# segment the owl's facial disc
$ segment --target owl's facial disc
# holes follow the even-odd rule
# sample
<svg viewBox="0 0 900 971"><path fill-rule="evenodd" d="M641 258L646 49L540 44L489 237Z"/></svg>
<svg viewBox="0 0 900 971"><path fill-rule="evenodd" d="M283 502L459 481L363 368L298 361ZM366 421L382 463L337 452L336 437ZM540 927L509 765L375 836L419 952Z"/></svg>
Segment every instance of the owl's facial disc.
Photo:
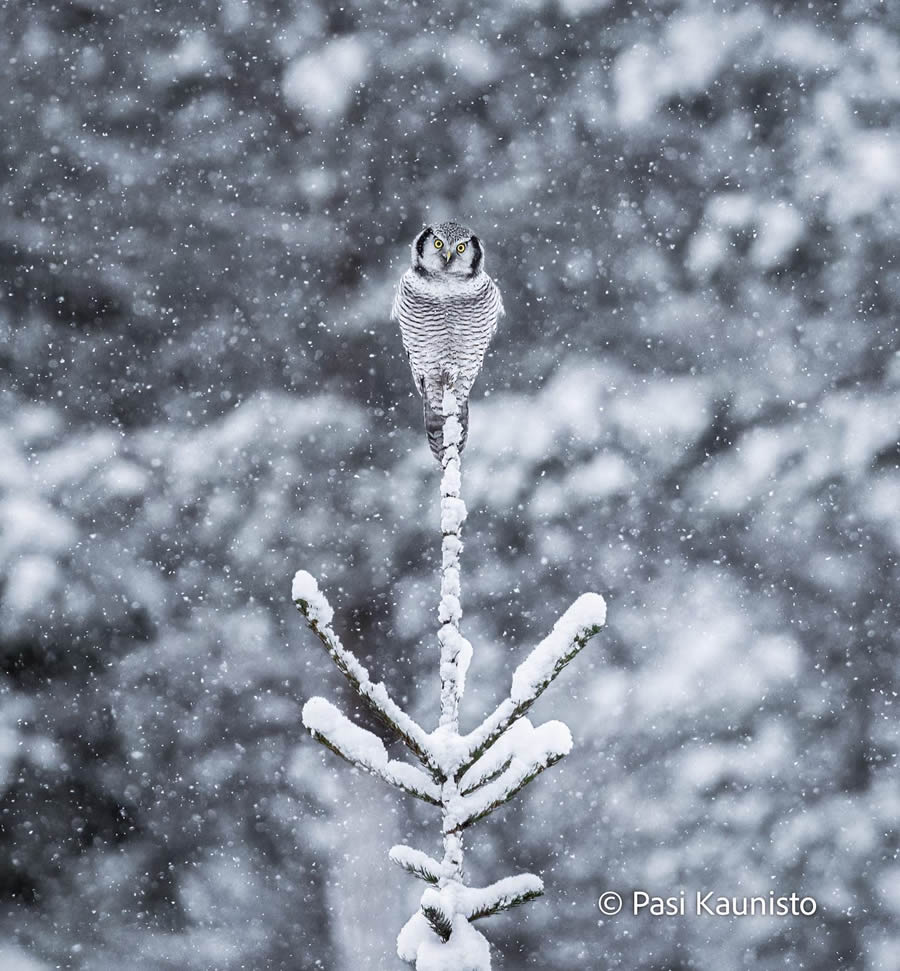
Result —
<svg viewBox="0 0 900 971"><path fill-rule="evenodd" d="M425 227L413 243L413 266L416 272L424 276L447 274L458 277L468 277L476 275L482 266L483 256L480 242L477 237L454 222L449 222L436 227Z"/></svg>
<svg viewBox="0 0 900 971"><path fill-rule="evenodd" d="M413 246L413 266L417 273L427 276L431 276L443 273L453 255L452 248L443 237L430 227L426 227L417 238Z"/></svg>
<svg viewBox="0 0 900 971"><path fill-rule="evenodd" d="M444 254L446 259L445 272L453 276L466 277L474 275L475 269L474 259L475 251L472 236L461 239L457 236L451 244L445 244Z"/></svg>

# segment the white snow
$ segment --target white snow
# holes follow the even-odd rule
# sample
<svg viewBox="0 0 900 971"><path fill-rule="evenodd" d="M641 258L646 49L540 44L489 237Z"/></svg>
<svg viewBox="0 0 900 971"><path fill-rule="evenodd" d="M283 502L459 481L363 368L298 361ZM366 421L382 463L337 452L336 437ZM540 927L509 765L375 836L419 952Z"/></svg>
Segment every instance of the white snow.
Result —
<svg viewBox="0 0 900 971"><path fill-rule="evenodd" d="M708 396L704 387L694 378L673 378L668 381L650 384L630 392L617 395L610 405L610 414L616 424L620 425L623 444L630 451L632 447L646 450L657 461L674 454L679 454L708 427L710 417Z"/></svg>
<svg viewBox="0 0 900 971"><path fill-rule="evenodd" d="M620 123L626 126L639 125L649 119L660 103L673 96L689 97L706 90L731 48L741 42L746 31L746 19L743 26L739 17L715 17L704 13L671 18L657 45L637 44L619 54L612 71L617 97L617 113Z"/></svg>
<svg viewBox="0 0 900 971"><path fill-rule="evenodd" d="M294 602L304 601L308 605L307 612L310 620L325 628L330 625L334 615L333 610L325 597L321 592L315 579L311 574L304 570L300 570L295 573L292 583L291 597Z"/></svg>
<svg viewBox="0 0 900 971"><path fill-rule="evenodd" d="M481 817L506 802L527 780L569 753L573 743L570 731L561 721L550 721L529 732L530 725L519 731L511 747L509 763L496 779L486 783L470 794L457 796L451 803L450 810L445 820L445 830Z"/></svg>
<svg viewBox="0 0 900 971"><path fill-rule="evenodd" d="M744 191L728 191L713 194L707 203L704 214L704 220L717 227L724 228L734 231L744 229L754 220L757 204L753 196Z"/></svg>
<svg viewBox="0 0 900 971"><path fill-rule="evenodd" d="M466 739L451 731L449 725L440 724L428 737L429 749L438 765L448 772L455 768L466 755L468 749L465 743Z"/></svg>
<svg viewBox="0 0 900 971"><path fill-rule="evenodd" d="M897 515L897 511L900 507L900 477L895 472L875 477L867 494L861 496L861 503L867 515L878 524L878 528L886 535L890 537L894 546L900 549L900 520Z"/></svg>
<svg viewBox="0 0 900 971"><path fill-rule="evenodd" d="M460 904L460 895L465 886L458 880L450 879L439 888L431 887L425 890L422 895L421 904L423 911L432 911L439 914L446 919L448 923L452 921L454 914L459 913L467 916Z"/></svg>
<svg viewBox="0 0 900 971"><path fill-rule="evenodd" d="M750 252L751 259L760 269L769 270L781 266L788 262L803 238L805 231L805 224L801 216L794 207L784 203L768 203L761 207L757 220L757 235Z"/></svg>
<svg viewBox="0 0 900 971"><path fill-rule="evenodd" d="M500 76L501 62L490 46L482 39L477 40L463 34L450 34L444 42L444 52L446 61L455 66L455 75L464 79L474 86L485 85Z"/></svg>
<svg viewBox="0 0 900 971"><path fill-rule="evenodd" d="M529 719L522 717L514 722L507 730L466 772L460 780L460 791L464 794L476 788L488 779L499 774L511 760L516 751L520 751L531 737L534 729Z"/></svg>
<svg viewBox="0 0 900 971"><path fill-rule="evenodd" d="M419 871L430 874L434 874L436 879L441 871L441 864L426 853L398 843L389 850L389 857L392 862L410 871Z"/></svg>
<svg viewBox="0 0 900 971"><path fill-rule="evenodd" d="M445 418L443 433L446 450L443 457L444 467L441 483L441 527L442 537L441 596L438 609L440 653L441 702L440 726L443 730L440 740L450 747L439 750L438 759L446 760L458 739L458 711L472 654L471 644L459 634L459 626L462 616L459 555L462 549L459 533L466 516L466 507L459 495L461 486L460 463L457 448L461 433L461 427L457 419L457 398L449 387L443 394L442 407ZM447 775L448 762L443 761Z"/></svg>
<svg viewBox="0 0 900 971"><path fill-rule="evenodd" d="M581 596L558 621L551 632L514 671L511 693L478 727L465 736L456 738L450 743L444 739L441 744L445 747L443 757L455 759L451 764L455 767L464 763L493 737L495 743L510 726L523 705L528 705L539 696L552 678L583 647L576 641L594 627L604 626L606 615L606 603L599 594L589 593ZM431 739L435 745L435 738L432 734Z"/></svg>
<svg viewBox="0 0 900 971"><path fill-rule="evenodd" d="M461 478L459 462L449 462L444 471L441 490L443 496L458 496L461 489Z"/></svg>
<svg viewBox="0 0 900 971"><path fill-rule="evenodd" d="M725 233L717 229L699 229L689 240L685 261L688 270L695 276L704 281L710 278L726 259L728 255L729 245L729 240Z"/></svg>
<svg viewBox="0 0 900 971"><path fill-rule="evenodd" d="M456 415L452 413L446 418L443 429L444 444L448 447L457 446L461 438L461 426Z"/></svg>
<svg viewBox="0 0 900 971"><path fill-rule="evenodd" d="M8 611L13 614L29 614L37 609L41 604L51 600L64 583L62 573L54 560L41 554L23 555L11 563L0 606L0 617Z"/></svg>
<svg viewBox="0 0 900 971"><path fill-rule="evenodd" d="M608 452L596 456L593 460L576 468L569 477L562 491L562 502L565 503L569 497L588 497L595 499L610 497L614 495L627 493L636 480L635 476L624 457L618 453Z"/></svg>
<svg viewBox="0 0 900 971"><path fill-rule="evenodd" d="M439 787L421 770L414 766L407 763L391 759L379 774L388 782L396 785L408 792L427 794L433 800L437 801L440 797Z"/></svg>
<svg viewBox="0 0 900 971"><path fill-rule="evenodd" d="M759 427L745 433L735 447L712 461L708 470L688 491L707 507L729 513L738 512L783 481L784 471L790 463L796 463L808 446L805 434L787 435L784 430Z"/></svg>
<svg viewBox="0 0 900 971"><path fill-rule="evenodd" d="M541 894L544 889L543 881L535 875L525 873L502 879L485 888L473 888L461 887L459 891L458 902L463 913L470 917L475 914L490 911L507 909L525 897Z"/></svg>
<svg viewBox="0 0 900 971"><path fill-rule="evenodd" d="M134 462L114 458L106 467L103 472L103 485L108 494L112 497L120 497L126 499L138 499L146 494L150 480L147 472Z"/></svg>
<svg viewBox="0 0 900 971"><path fill-rule="evenodd" d="M461 617L461 604L458 596L450 594L444 594L441 599L438 612L440 624L458 624Z"/></svg>
<svg viewBox="0 0 900 971"><path fill-rule="evenodd" d="M0 561L10 560L27 552L44 553L52 557L60 557L76 541L78 534L72 522L65 518L53 508L33 495L11 496L0 502L0 520L3 524L3 530L0 534Z"/></svg>
<svg viewBox="0 0 900 971"><path fill-rule="evenodd" d="M558 0L559 7L567 19L576 19L582 16L610 6L613 0Z"/></svg>
<svg viewBox="0 0 900 971"><path fill-rule="evenodd" d="M462 827L502 806L524 785L571 750L572 738L567 726L554 720L536 728L525 718L513 721L583 646L587 636L605 623L605 601L597 594L585 594L576 601L514 673L510 696L471 735L461 738L458 728L459 706L472 656L472 644L458 632L461 618L460 530L467 514L462 497L458 443L461 429L456 416L456 398L447 390L443 398L445 454L441 488L441 595L439 605L441 707L439 725L429 736L391 700L384 685L371 683L367 670L351 652L345 650L329 625L334 613L312 574L300 569L292 581L292 598L305 614L341 671L406 738L434 777L411 765L390 760L382 739L351 721L325 698L312 698L303 708L302 719L308 730L352 763L409 792L442 806L443 858L439 861L402 844L391 848L391 861L435 885L424 892L421 906L442 916L435 924L453 930L445 942L420 911L407 922L397 939L398 956L422 971L490 971L489 945L468 919L503 910L543 892L540 878L526 874L502 880L486 888L467 888L463 883ZM623 484L629 473L621 459L613 469L608 462L591 469L590 475ZM458 769L480 749L486 750L463 777L463 794L455 778Z"/></svg>
<svg viewBox="0 0 900 971"><path fill-rule="evenodd" d="M846 148L847 165L835 171L829 205L829 215L840 222L860 217L896 202L900 195L900 138L893 132L884 130L866 131L859 130L854 133ZM845 170L851 170L854 174L853 180L847 180L844 175Z"/></svg>
<svg viewBox="0 0 900 971"><path fill-rule="evenodd" d="M172 79L183 79L187 77L200 75L218 61L218 52L205 30L198 30L184 36L170 56L171 63Z"/></svg>
<svg viewBox="0 0 900 971"><path fill-rule="evenodd" d="M170 50L162 53L145 53L144 72L152 84L159 86L170 85L190 79L201 77L220 66L221 60L217 46L203 29L182 33L176 46Z"/></svg>
<svg viewBox="0 0 900 971"><path fill-rule="evenodd" d="M322 697L313 697L305 703L302 713L302 722L308 730L319 734L352 760L373 769L382 769L387 766L388 759L387 752L381 740L372 733L353 723L331 703Z"/></svg>
<svg viewBox="0 0 900 971"><path fill-rule="evenodd" d="M416 961L415 965L416 971L491 971L491 961L488 941L461 915L457 915L453 918L451 937L445 942L430 932L418 944L415 954Z"/></svg>
<svg viewBox="0 0 900 971"><path fill-rule="evenodd" d="M702 279L707 279L733 256L736 234L752 231L755 237L749 255L754 265L763 270L770 270L786 264L804 237L806 227L800 212L785 200L763 201L744 191L729 191L715 194L708 200L700 227L689 242L686 263L691 272Z"/></svg>
<svg viewBox="0 0 900 971"><path fill-rule="evenodd" d="M492 777L500 773L498 781L504 778L508 781L521 776L523 765L529 769L546 763L549 758L569 754L573 743L570 731L563 722L551 721L534 728L529 720L523 717L517 720L497 742L487 750L464 775L460 782L460 791L464 793L474 790Z"/></svg>
<svg viewBox="0 0 900 971"><path fill-rule="evenodd" d="M458 565L449 565L443 572L443 577L442 588L448 594L459 597L461 588L460 581L460 573Z"/></svg>
<svg viewBox="0 0 900 971"><path fill-rule="evenodd" d="M462 499L450 496L444 496L441 501L441 531L446 534L459 532L467 514L466 507Z"/></svg>
<svg viewBox="0 0 900 971"><path fill-rule="evenodd" d="M419 910L414 913L401 930L397 938L397 953L400 959L410 964L415 964L420 947L430 938L435 936L423 913Z"/></svg>
<svg viewBox="0 0 900 971"><path fill-rule="evenodd" d="M471 643L461 635L453 623L449 623L442 620L443 625L438 632L438 638L442 648L442 659L446 656L446 661L442 660L442 664L455 663L457 670L458 688L460 697L464 694L465 679L473 654L473 649ZM444 611L445 604L442 599L441 608L441 615Z"/></svg>
<svg viewBox="0 0 900 971"><path fill-rule="evenodd" d="M442 399L442 414L448 418L455 417L457 410L457 404L456 395L450 386L444 388ZM455 440L445 440L447 444L456 444Z"/></svg>
<svg viewBox="0 0 900 971"><path fill-rule="evenodd" d="M456 565L459 556L462 549L462 544L458 537L453 535L448 535L444 537L442 547L442 570L446 571L447 569Z"/></svg>
<svg viewBox="0 0 900 971"><path fill-rule="evenodd" d="M37 958L10 943L0 946L0 967L8 971L49 971L51 966L42 962Z"/></svg>
<svg viewBox="0 0 900 971"><path fill-rule="evenodd" d="M51 404L44 402L22 402L17 407L17 421L14 427L8 430L10 437L14 436L19 442L33 447L39 445L49 445L57 435L62 424L60 415ZM18 450L13 450L5 458L20 460Z"/></svg>
<svg viewBox="0 0 900 971"><path fill-rule="evenodd" d="M419 725L391 699L383 682L373 684L369 679L368 672L350 652L345 650L336 642L335 652L344 664L353 665L351 670L359 684L359 692L365 697L369 698L388 720L398 727L400 731L410 738L434 761L434 756L429 745L429 737Z"/></svg>
<svg viewBox="0 0 900 971"><path fill-rule="evenodd" d="M396 760L389 760L387 751L380 738L352 722L331 703L322 697L312 697L304 706L302 713L303 724L312 733L322 738L347 759L360 767L409 792L424 793L434 800L438 799L440 794L437 786L426 774L416 767Z"/></svg>
<svg viewBox="0 0 900 971"><path fill-rule="evenodd" d="M0 707L0 794L4 793L15 777L13 773L21 762L23 755L27 751L28 739L22 732L22 725L34 718L34 706L32 701L15 692L4 690L3 695L3 703Z"/></svg>
<svg viewBox="0 0 900 971"><path fill-rule="evenodd" d="M817 28L808 24L799 23L781 22L777 31L773 31L768 39L772 47L773 58L787 63L797 71L818 73L833 70L839 67L843 53L836 39L830 36L825 28Z"/></svg>
<svg viewBox="0 0 900 971"><path fill-rule="evenodd" d="M285 70L282 80L282 93L288 105L303 111L318 125L333 119L339 119L346 111L355 93L368 77L370 68L369 47L358 36L343 36L329 41L318 50L295 59Z"/></svg>
<svg viewBox="0 0 900 971"><path fill-rule="evenodd" d="M606 605L603 597L595 593L587 593L580 596L556 623L551 632L516 669L513 676L510 697L513 702L519 703L537 694L577 649L576 640L582 638L592 627L603 627L606 617Z"/></svg>

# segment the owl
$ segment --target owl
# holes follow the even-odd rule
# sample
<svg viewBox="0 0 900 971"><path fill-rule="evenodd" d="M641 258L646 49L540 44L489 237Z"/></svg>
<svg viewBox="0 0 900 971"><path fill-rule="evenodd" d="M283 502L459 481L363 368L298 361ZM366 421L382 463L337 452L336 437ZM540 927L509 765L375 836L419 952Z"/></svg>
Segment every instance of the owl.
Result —
<svg viewBox="0 0 900 971"><path fill-rule="evenodd" d="M443 448L442 389L452 384L459 403L459 419L462 429L459 450L464 448L468 430L468 398L474 382L481 369L485 353L504 309L499 289L484 270L484 254L481 240L470 231L452 220L422 230L413 243L411 267L401 276L390 317L398 322L416 388L423 400L426 435L434 457L441 463Z"/></svg>

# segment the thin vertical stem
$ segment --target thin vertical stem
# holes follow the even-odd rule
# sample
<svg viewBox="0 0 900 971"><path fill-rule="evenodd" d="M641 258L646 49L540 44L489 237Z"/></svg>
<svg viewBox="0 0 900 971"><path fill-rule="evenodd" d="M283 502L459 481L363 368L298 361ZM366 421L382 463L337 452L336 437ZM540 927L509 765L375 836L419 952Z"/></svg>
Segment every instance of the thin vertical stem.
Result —
<svg viewBox="0 0 900 971"><path fill-rule="evenodd" d="M445 390L442 405L444 418L441 493L442 560L441 567L441 599L439 609L439 628L441 692L440 726L447 740L458 738L459 710L466 673L471 656L471 645L460 635L459 626L462 614L460 595L460 577L461 529L467 511L461 496L461 478L459 448L461 429L458 419L458 400L452 387ZM458 796L458 787L451 767L446 765L441 791L442 811L444 823L444 853L442 883L463 878L463 845L460 833L449 831L448 819L451 805Z"/></svg>

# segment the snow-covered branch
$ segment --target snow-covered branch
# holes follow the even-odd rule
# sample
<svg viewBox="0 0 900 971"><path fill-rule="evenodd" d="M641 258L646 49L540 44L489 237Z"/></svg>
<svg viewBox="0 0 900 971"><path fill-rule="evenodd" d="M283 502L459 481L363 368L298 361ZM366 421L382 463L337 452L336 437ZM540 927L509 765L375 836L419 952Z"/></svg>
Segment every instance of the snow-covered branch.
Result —
<svg viewBox="0 0 900 971"><path fill-rule="evenodd" d="M326 699L314 697L305 704L302 714L303 723L314 737L348 762L377 776L388 783L431 804L440 805L440 790L431 778L419 769L406 763L389 759L382 740L372 733L353 723Z"/></svg>
<svg viewBox="0 0 900 971"><path fill-rule="evenodd" d="M464 755L454 773L459 780L481 756L506 732L510 725L526 713L537 699L562 670L604 626L606 618L606 605L603 597L594 592L581 595L556 623L548 636L540 642L514 672L510 694L481 725L462 739Z"/></svg>
<svg viewBox="0 0 900 971"><path fill-rule="evenodd" d="M537 876L530 874L522 874L503 879L485 888L466 888L463 906L469 920L475 920L494 915L534 899L543 894L544 888L543 881Z"/></svg>
<svg viewBox="0 0 900 971"><path fill-rule="evenodd" d="M332 628L333 610L312 575L301 569L295 574L292 585L292 599L307 621L309 627L319 639L340 671L375 714L389 729L397 734L426 767L434 779L440 779L440 770L429 748L428 737L424 730L392 700L384 684L371 682L368 671L350 651L345 648Z"/></svg>
<svg viewBox="0 0 900 971"><path fill-rule="evenodd" d="M473 647L460 631L462 612L460 567L461 533L467 512L461 493L459 402L453 387L446 387L442 402L441 554L438 644L440 652L440 714L438 727L428 734L392 701L383 683L373 684L364 666L342 645L331 627L333 611L311 575L302 570L294 576L293 600L344 676L373 710L402 739L427 770L390 759L381 738L351 721L326 699L312 698L304 707L302 720L313 736L349 762L442 809L443 854L440 861L403 844L391 848L390 860L429 886L422 895L420 908L402 929L397 942L397 955L420 971L491 971L489 942L472 926L472 922L529 901L543 892L543 882L531 873L508 878L481 889L465 886L463 830L512 799L528 783L571 751L572 737L566 725L554 720L536 727L524 716L541 694L605 623L606 607L602 597L589 592L578 599L515 670L508 697L470 734L459 735L459 711Z"/></svg>
<svg viewBox="0 0 900 971"><path fill-rule="evenodd" d="M434 933L443 941L447 941L451 934L456 913L452 901L445 901L441 893L435 890L430 892L426 891L421 903L421 910Z"/></svg>
<svg viewBox="0 0 900 971"><path fill-rule="evenodd" d="M513 748L504 762L504 767L492 780L481 785L469 795L460 795L451 807L451 811L445 819L445 826L452 831L462 829L487 815L508 801L539 774L568 754L572 746L571 734L566 726L558 721L552 721L523 734L525 742Z"/></svg>
<svg viewBox="0 0 900 971"><path fill-rule="evenodd" d="M517 752L523 751L533 734L533 726L527 718L523 717L513 723L507 730L459 779L459 790L462 795L467 795L498 776L507 768Z"/></svg>
<svg viewBox="0 0 900 971"><path fill-rule="evenodd" d="M389 853L390 860L417 878L429 883L438 884L441 873L441 864L423 852L400 844L393 846Z"/></svg>
<svg viewBox="0 0 900 971"><path fill-rule="evenodd" d="M455 915L450 926L449 936L445 938L428 919L423 910L418 910L401 930L397 940L397 953L402 960L416 967L417 971L490 971L491 965L489 945L485 937L476 930L466 916L460 913ZM436 923L441 927L441 915L431 910Z"/></svg>
<svg viewBox="0 0 900 971"><path fill-rule="evenodd" d="M543 881L533 874L521 874L500 880L485 888L472 888L455 881L450 881L439 888L433 887L425 890L421 899L421 911L432 930L444 941L449 938L454 927L455 918L462 915L468 922L497 914L540 896L544 890Z"/></svg>

